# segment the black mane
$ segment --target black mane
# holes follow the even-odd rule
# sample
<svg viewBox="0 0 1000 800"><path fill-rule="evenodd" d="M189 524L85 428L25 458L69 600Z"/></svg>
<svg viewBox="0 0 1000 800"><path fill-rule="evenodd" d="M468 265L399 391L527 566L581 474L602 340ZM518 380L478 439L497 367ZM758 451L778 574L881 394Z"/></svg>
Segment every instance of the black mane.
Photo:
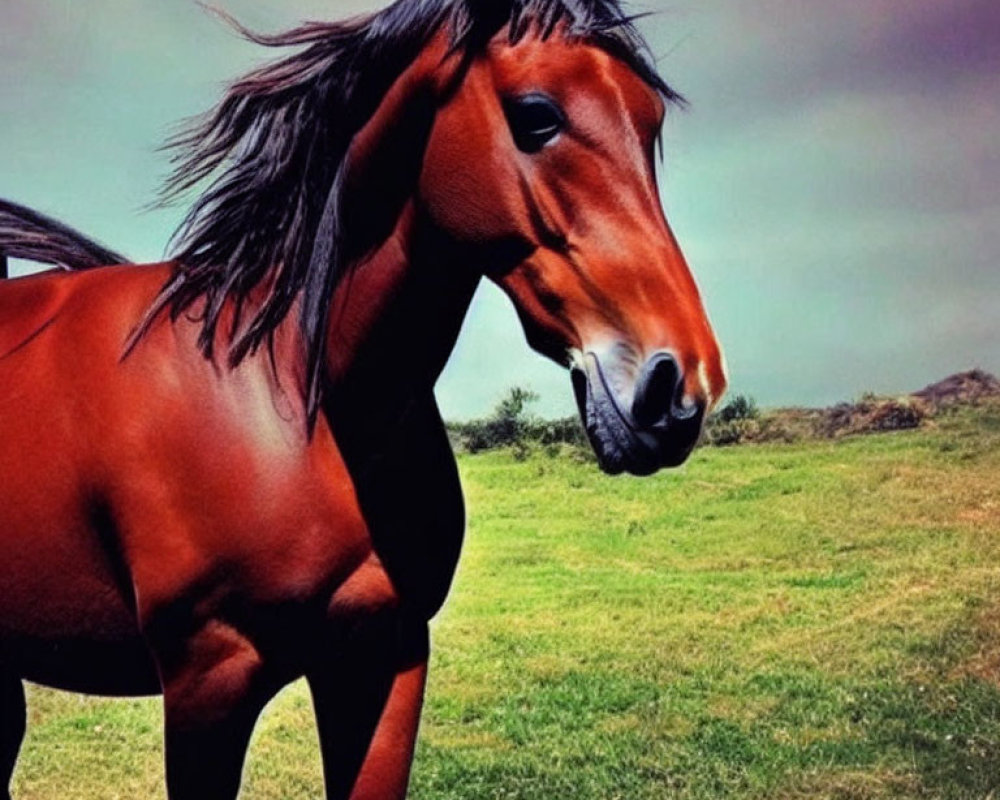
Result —
<svg viewBox="0 0 1000 800"><path fill-rule="evenodd" d="M0 199L0 268L6 257L17 258L60 267L69 270L82 270L102 266L128 263L129 259L95 242L72 228L42 214L17 204ZM0 278L7 276L4 271L0 269Z"/></svg>
<svg viewBox="0 0 1000 800"><path fill-rule="evenodd" d="M351 139L376 110L386 91L442 26L448 25L453 49L471 56L508 23L512 44L534 29L547 37L560 25L573 37L592 42L626 62L668 101L681 100L658 75L646 43L616 0L400 0L375 15L343 22L313 23L273 36L256 35L229 20L245 37L264 46L296 49L291 55L253 71L230 86L219 104L166 144L173 153L174 170L165 187L163 198L170 201L210 176L217 176L195 203L171 241L171 255L178 267L135 336L165 307L175 318L203 297L199 345L212 358L220 313L227 298L233 298L238 313L229 335L228 361L233 365L271 340L272 333L301 294L301 324L307 348L309 424L319 408L325 330L331 293L342 270L338 257L338 179Z"/></svg>

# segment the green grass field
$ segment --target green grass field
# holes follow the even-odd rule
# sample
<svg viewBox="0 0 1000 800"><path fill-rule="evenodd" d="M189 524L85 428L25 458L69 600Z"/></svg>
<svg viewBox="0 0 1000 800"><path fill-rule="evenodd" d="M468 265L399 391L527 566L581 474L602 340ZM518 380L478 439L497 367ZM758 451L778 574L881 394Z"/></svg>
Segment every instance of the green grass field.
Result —
<svg viewBox="0 0 1000 800"><path fill-rule="evenodd" d="M1000 798L1000 406L940 416L929 429L832 441L699 450L684 468L646 479L606 478L591 464L538 453L523 461L499 452L461 458L471 525L454 592L435 626L432 672L410 795L418 799L887 798ZM14 785L18 800L161 797L160 711L156 701L103 701L33 688L30 694L30 730ZM306 691L295 684L270 706L256 732L242 796L249 798L315 798L322 795L318 754Z"/></svg>

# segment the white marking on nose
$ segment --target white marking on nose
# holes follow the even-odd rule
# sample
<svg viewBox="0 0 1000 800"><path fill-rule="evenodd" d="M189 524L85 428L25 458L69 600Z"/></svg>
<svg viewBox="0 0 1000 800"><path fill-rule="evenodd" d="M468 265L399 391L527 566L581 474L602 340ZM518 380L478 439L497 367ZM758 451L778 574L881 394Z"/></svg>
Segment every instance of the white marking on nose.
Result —
<svg viewBox="0 0 1000 800"><path fill-rule="evenodd" d="M699 361L697 372L703 393L706 399L706 407L711 408L713 401L713 395L709 380L707 367L704 361Z"/></svg>

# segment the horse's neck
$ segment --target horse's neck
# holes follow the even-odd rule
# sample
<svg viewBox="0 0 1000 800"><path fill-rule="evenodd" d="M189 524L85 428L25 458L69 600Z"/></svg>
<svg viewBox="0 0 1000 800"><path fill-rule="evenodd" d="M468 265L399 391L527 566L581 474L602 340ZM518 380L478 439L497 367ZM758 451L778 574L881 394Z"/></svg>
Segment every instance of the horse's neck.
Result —
<svg viewBox="0 0 1000 800"><path fill-rule="evenodd" d="M324 395L324 413L352 479L376 552L411 612L428 619L440 608L450 584L464 531L464 509L455 462L431 391L451 352L478 281L477 274L438 243L410 235L413 228L400 226L385 244L345 277L334 297L328 341L328 372Z"/></svg>
<svg viewBox="0 0 1000 800"><path fill-rule="evenodd" d="M424 407L453 348L479 279L473 267L462 264L429 236L416 233L411 213L406 213L391 236L374 253L355 266L341 282L333 298L327 344L327 378L325 411L339 440L357 438L370 443L372 436L391 437L393 431L406 422L407 412L417 404Z"/></svg>

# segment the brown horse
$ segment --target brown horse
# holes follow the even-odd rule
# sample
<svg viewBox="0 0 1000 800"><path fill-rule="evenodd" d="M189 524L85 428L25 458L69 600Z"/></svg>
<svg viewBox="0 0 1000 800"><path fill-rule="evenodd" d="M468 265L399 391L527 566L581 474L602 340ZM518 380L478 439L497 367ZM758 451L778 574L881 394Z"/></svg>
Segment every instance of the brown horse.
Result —
<svg viewBox="0 0 1000 800"><path fill-rule="evenodd" d="M187 217L170 263L136 266L50 220L9 203L0 206L0 251L69 268L0 283L0 785L5 795L25 726L22 679L70 690L107 694L164 694L167 792L175 800L235 798L250 732L263 705L286 683L305 675L314 698L328 798L403 798L421 706L428 650L427 623L445 599L463 537L464 510L457 472L432 393L479 279L487 275L511 296L533 348L569 367L586 427L603 469L644 474L685 459L725 384L721 356L691 277L661 210L654 175L654 150L666 106L678 98L656 74L638 33L614 0L401 0L379 14L345 23L310 24L280 36L251 39L294 52L234 83L218 107L180 139L173 192L214 177Z"/></svg>

